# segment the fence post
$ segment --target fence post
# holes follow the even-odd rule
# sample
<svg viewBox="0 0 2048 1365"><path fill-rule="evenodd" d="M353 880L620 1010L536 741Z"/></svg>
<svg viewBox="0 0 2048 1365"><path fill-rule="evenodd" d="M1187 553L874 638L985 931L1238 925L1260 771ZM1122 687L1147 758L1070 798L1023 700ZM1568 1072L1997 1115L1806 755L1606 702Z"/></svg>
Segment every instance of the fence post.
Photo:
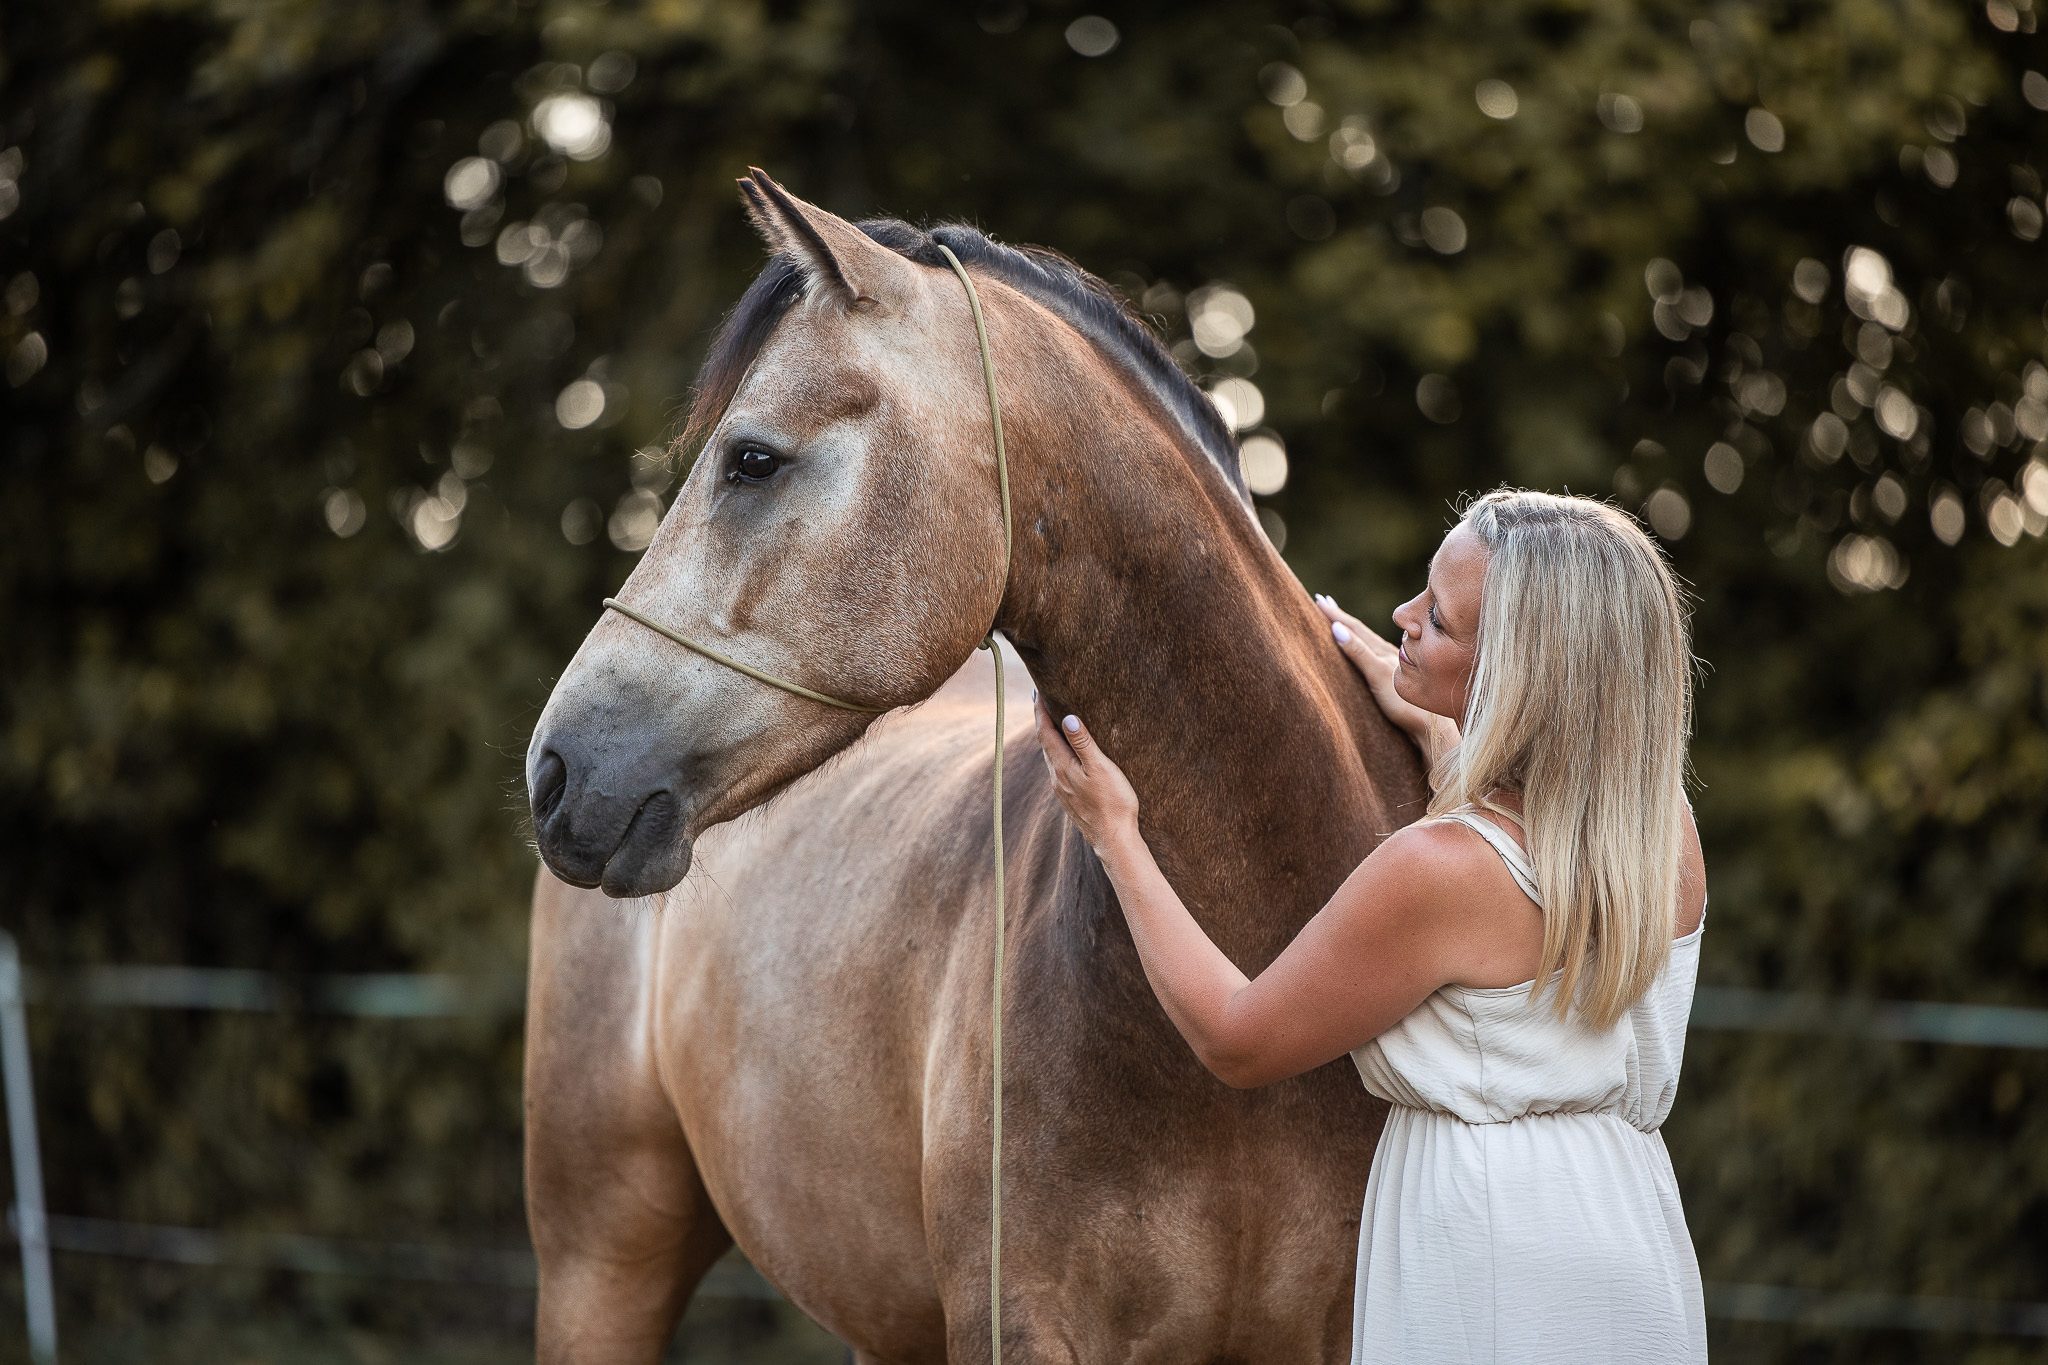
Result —
<svg viewBox="0 0 2048 1365"><path fill-rule="evenodd" d="M57 1341L53 1285L19 954L14 937L0 929L0 1071L4 1071L4 1085L15 1188L14 1224L22 1255L30 1356L37 1365L56 1365Z"/></svg>

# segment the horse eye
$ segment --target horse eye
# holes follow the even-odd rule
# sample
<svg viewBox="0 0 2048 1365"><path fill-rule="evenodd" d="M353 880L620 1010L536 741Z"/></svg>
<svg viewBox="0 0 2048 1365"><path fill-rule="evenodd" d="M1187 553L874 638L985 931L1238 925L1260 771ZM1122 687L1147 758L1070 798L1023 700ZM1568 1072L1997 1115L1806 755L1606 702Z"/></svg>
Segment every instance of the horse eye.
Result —
<svg viewBox="0 0 2048 1365"><path fill-rule="evenodd" d="M774 473L779 466L779 461L775 456L765 451L750 448L740 451L736 463L736 472L739 477L754 481L765 479Z"/></svg>

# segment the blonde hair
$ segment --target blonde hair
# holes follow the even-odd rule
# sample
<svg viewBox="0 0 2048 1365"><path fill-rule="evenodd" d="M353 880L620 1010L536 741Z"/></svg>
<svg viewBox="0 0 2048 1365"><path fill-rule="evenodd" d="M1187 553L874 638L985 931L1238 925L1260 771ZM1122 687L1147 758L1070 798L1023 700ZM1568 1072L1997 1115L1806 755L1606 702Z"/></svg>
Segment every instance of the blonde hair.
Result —
<svg viewBox="0 0 2048 1365"><path fill-rule="evenodd" d="M1543 896L1544 934L1536 995L1555 979L1560 1018L1575 1006L1592 1027L1607 1029L1642 996L1668 961L1675 925L1692 674L1687 622L1676 583L1659 549L1627 514L1590 499L1502 488L1470 504L1461 522L1489 547L1470 696L1460 743L1435 764L1431 816L1474 805L1509 815L1486 797L1496 790L1519 790L1527 846Z"/></svg>

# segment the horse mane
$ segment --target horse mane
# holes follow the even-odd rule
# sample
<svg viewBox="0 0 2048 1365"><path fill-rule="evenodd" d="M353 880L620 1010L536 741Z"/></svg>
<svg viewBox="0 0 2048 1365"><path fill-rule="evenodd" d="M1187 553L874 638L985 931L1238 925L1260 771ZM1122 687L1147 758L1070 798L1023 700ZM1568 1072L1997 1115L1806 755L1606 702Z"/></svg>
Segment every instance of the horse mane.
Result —
<svg viewBox="0 0 2048 1365"><path fill-rule="evenodd" d="M950 248L966 266L977 267L1047 308L1138 381L1179 424L1190 444L1216 467L1247 508L1251 503L1234 437L1214 405L1172 359L1153 331L1108 285L1062 254L1041 247L1009 247L964 224L948 224L926 231L895 219L871 219L855 224L867 237L919 265L948 270L940 245ZM788 308L804 291L806 281L794 258L778 252L751 283L716 334L698 372L689 418L677 446L693 453L719 421L751 365Z"/></svg>

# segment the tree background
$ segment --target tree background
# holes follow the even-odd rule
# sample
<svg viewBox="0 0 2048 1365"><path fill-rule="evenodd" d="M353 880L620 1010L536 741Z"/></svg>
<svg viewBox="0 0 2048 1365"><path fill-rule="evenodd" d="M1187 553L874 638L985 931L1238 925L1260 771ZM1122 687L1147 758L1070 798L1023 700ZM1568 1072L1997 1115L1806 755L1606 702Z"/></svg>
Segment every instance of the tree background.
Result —
<svg viewBox="0 0 2048 1365"><path fill-rule="evenodd" d="M731 183L751 163L840 214L960 220L1066 252L1128 293L1262 443L1263 518L1306 584L1376 619L1412 589L1457 497L1504 481L1611 496L1655 526L1692 589L1703 674L1695 758L1712 893L1703 982L1856 997L2048 1005L2048 735L2048 412L2042 244L2048 54L2027 1L1829 0L1703 4L1496 0L945 6L851 0L18 2L0 16L0 357L0 919L42 968L109 962L516 976L533 861L523 830L522 747L551 681L647 538L675 476L663 455L707 335L762 260ZM519 1026L48 1008L32 1016L53 1209L135 1222L471 1245L519 1245ZM1709 1281L2002 1300L2048 1300L2048 1064L2035 1052L1696 1031L1669 1141ZM521 1293L59 1256L61 1310L73 1359L372 1359L517 1359L530 1312ZM2039 1340L1714 1321L1715 1349L1766 1360L2041 1360ZM707 1303L692 1311L677 1359L834 1359L786 1307Z"/></svg>

